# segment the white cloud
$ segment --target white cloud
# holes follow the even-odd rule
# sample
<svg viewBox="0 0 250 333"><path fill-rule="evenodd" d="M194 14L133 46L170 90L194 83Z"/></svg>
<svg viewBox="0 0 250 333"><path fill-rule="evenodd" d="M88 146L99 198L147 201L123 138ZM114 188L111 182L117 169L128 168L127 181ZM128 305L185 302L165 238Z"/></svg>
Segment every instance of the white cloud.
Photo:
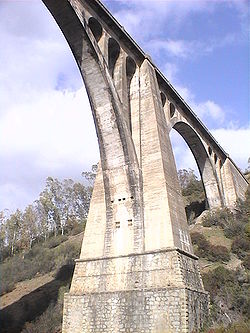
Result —
<svg viewBox="0 0 250 333"><path fill-rule="evenodd" d="M155 53L159 53L160 51L164 51L167 55L183 58L185 58L189 56L193 53L195 49L194 44L196 43L182 40L163 39L165 40L151 40L147 43L150 45L150 49L154 50Z"/></svg>
<svg viewBox="0 0 250 333"><path fill-rule="evenodd" d="M157 31L160 32L160 28L163 23L168 22L168 26L174 29L179 29L181 26L184 19L192 13L204 11L208 12L213 10L214 4L207 0L205 1L195 1L185 0L181 1L165 0L166 1L158 0L151 1L145 0L122 0L118 0L119 4L121 7L113 14L118 20L133 37L143 43L144 40L149 40L151 35L155 35ZM109 0L103 2L109 7Z"/></svg>
<svg viewBox="0 0 250 333"><path fill-rule="evenodd" d="M178 66L174 63L167 62L167 64L166 62L163 68L163 71L162 71L168 80L172 82L174 81L178 72Z"/></svg>
<svg viewBox="0 0 250 333"><path fill-rule="evenodd" d="M217 125L222 124L224 121L225 117L225 113L223 109L217 104L214 101L208 100L205 102L197 104L193 104L193 108L196 113L200 118L205 120L216 121Z"/></svg>
<svg viewBox="0 0 250 333"><path fill-rule="evenodd" d="M0 185L3 198L1 205L8 201L8 206L1 206L10 208L18 204L21 207L25 206L36 198L41 190L41 185L49 175L61 178L72 178L77 179L81 178L81 172L90 168L90 166L98 161L99 157L98 144L91 112L87 96L84 87L76 92L70 92L52 91L48 93L43 93L36 98L33 96L32 102L14 106L6 113L2 117L0 125L0 146L1 174Z"/></svg>
<svg viewBox="0 0 250 333"><path fill-rule="evenodd" d="M191 15L196 14L205 13L208 15L223 5L225 7L233 7L233 10L239 15L239 19L245 24L248 8L246 0L184 0L180 1L176 0L156 0L152 1L146 0L118 0L120 8L113 14L137 42L138 41L145 51L151 55L153 59L160 55L175 57L183 59L192 58L213 52L217 49L229 45L234 45L239 44L242 40L242 33L230 33L214 38L207 36L206 40L179 39L171 38L165 39L165 36L172 36L174 31L174 35L178 31L180 35L185 36L181 30ZM110 1L104 1L108 6ZM164 30L165 32L164 37L162 31ZM247 31L250 29L243 29Z"/></svg>
<svg viewBox="0 0 250 333"><path fill-rule="evenodd" d="M234 161L243 171L246 169L247 165L248 158L250 157L250 151L249 147L250 139L250 126L244 127L220 128L212 130L211 132L215 138Z"/></svg>
<svg viewBox="0 0 250 333"><path fill-rule="evenodd" d="M218 49L222 48L229 45L235 45L241 43L242 39L240 35L230 33L221 38L217 38L209 39L209 38L205 41L194 40L164 39L152 39L147 41L146 46L155 57L172 57L183 59L194 59L194 57L199 57L213 52Z"/></svg>
<svg viewBox="0 0 250 333"><path fill-rule="evenodd" d="M208 100L203 102L199 102L198 103L197 98L193 92L188 88L177 83L175 84L177 80L175 76L176 75L172 75L172 83L177 91L180 95L190 106L195 113L204 123L204 124L208 124L209 122L209 128L222 126L225 120L225 116L226 112L225 109L212 100ZM174 70L177 71L177 69Z"/></svg>
<svg viewBox="0 0 250 333"><path fill-rule="evenodd" d="M80 152L83 145L96 147L96 140L94 126L87 96L84 87L76 92L70 92L52 91L48 93L43 93L38 96L33 96L31 103L26 103L13 107L2 118L0 126L0 149L2 153L17 153L31 151L39 149L40 153L46 153L47 157L53 157L55 152L57 152L57 158L64 157L68 159L73 157L78 158ZM96 154L96 148L89 152L92 159L95 152Z"/></svg>
<svg viewBox="0 0 250 333"><path fill-rule="evenodd" d="M94 125L87 96L76 64L69 48L54 20L41 2L32 3L16 2L14 3L2 3L0 9L0 38L3 46L0 53L0 157L1 163L0 186L0 209L7 208L22 208L37 198L44 185L47 176L80 179L82 171L90 168L91 164L95 163L100 159Z"/></svg>

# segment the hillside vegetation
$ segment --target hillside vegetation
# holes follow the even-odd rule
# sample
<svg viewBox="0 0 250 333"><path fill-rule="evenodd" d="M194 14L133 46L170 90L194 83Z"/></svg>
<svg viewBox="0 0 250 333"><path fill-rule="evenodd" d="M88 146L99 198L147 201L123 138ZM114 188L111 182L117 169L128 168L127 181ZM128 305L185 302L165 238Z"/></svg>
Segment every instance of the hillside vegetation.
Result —
<svg viewBox="0 0 250 333"><path fill-rule="evenodd" d="M26 208L23 213L19 210L7 217L2 211L1 216L1 261L0 265L1 273L1 309L0 316L2 333L61 333L63 295L69 288L74 266L74 259L79 257L80 248L87 215L96 168L92 172L84 173L84 177L89 181L88 186L68 180L61 182L51 177L47 179L46 186L37 201ZM234 210L222 209L209 211L205 210L206 206L202 182L198 181L192 170L179 170L179 178L186 206L186 211L195 253L200 259L201 270L205 289L210 292L211 306L210 317L203 332L212 333L232 332L244 333L249 332L250 303L249 299L250 239L250 188L246 194L246 201L238 201Z"/></svg>

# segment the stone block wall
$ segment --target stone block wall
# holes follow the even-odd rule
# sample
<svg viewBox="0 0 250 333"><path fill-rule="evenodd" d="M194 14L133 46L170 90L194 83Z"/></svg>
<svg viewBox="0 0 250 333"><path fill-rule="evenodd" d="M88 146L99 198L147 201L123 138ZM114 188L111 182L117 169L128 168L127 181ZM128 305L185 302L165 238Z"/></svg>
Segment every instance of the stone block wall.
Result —
<svg viewBox="0 0 250 333"><path fill-rule="evenodd" d="M65 295L63 332L86 333L120 333L124 332L143 333L185 333L190 332L194 329L200 328L206 314L208 305L207 294L188 290L185 288L162 288L164 289L136 290L108 293L87 294L80 296Z"/></svg>
<svg viewBox="0 0 250 333"><path fill-rule="evenodd" d="M69 293L65 295L63 333L119 333L123 332L144 333L188 333L195 329L199 329L208 313L208 295L204 291L197 264L197 258L186 254L177 249L166 249L161 251L110 258L77 261L71 288Z"/></svg>

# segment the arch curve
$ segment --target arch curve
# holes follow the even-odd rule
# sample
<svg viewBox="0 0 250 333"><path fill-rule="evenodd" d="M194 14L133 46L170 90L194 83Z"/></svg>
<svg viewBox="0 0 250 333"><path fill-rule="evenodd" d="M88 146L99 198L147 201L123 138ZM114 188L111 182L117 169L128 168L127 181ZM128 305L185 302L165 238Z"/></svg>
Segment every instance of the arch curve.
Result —
<svg viewBox="0 0 250 333"><path fill-rule="evenodd" d="M103 31L101 24L93 17L90 17L88 21L88 23L89 27L93 34L97 42L99 41L102 35Z"/></svg>
<svg viewBox="0 0 250 333"><path fill-rule="evenodd" d="M163 108L164 107L166 103L166 96L161 90L160 95Z"/></svg>
<svg viewBox="0 0 250 333"><path fill-rule="evenodd" d="M173 103L170 103L170 118L174 118L173 117L175 113L175 107Z"/></svg>
<svg viewBox="0 0 250 333"><path fill-rule="evenodd" d="M114 38L110 37L108 41L108 68L109 66L110 73L113 78L114 75L114 71L115 65L120 53L120 46L119 44Z"/></svg>
<svg viewBox="0 0 250 333"><path fill-rule="evenodd" d="M136 64L134 60L129 56L127 56L126 61L126 74L129 81L131 81L132 78L136 70Z"/></svg>
<svg viewBox="0 0 250 333"><path fill-rule="evenodd" d="M189 147L196 161L204 187L208 204L210 208L219 207L223 205L221 191L220 193L219 183L216 174L215 170L214 170L206 150L201 140L198 135L191 126L184 122L179 121L174 124L173 128L181 135Z"/></svg>

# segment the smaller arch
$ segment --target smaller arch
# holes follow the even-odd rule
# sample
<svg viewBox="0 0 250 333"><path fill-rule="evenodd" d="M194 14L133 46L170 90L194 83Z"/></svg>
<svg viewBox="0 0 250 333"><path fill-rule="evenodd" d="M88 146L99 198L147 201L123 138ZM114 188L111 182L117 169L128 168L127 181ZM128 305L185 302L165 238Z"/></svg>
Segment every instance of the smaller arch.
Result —
<svg viewBox="0 0 250 333"><path fill-rule="evenodd" d="M212 165L212 162L209 157L206 149L203 143L200 138L192 127L188 124L179 120L173 127L177 132L181 135L188 145L197 163L197 164L203 184L208 202L210 208L217 207L222 205L222 197L219 186L218 182L218 178Z"/></svg>
<svg viewBox="0 0 250 333"><path fill-rule="evenodd" d="M164 107L166 102L166 95L162 92L160 92L161 99L162 103L163 108Z"/></svg>
<svg viewBox="0 0 250 333"><path fill-rule="evenodd" d="M210 146L208 148L208 152L211 157L212 151L212 150Z"/></svg>
<svg viewBox="0 0 250 333"><path fill-rule="evenodd" d="M216 165L217 162L217 158L218 160L216 153L214 153L214 162Z"/></svg>
<svg viewBox="0 0 250 333"><path fill-rule="evenodd" d="M94 17L90 17L88 21L88 23L89 27L93 34L97 42L99 41L102 35L103 31L103 29L101 25Z"/></svg>
<svg viewBox="0 0 250 333"><path fill-rule="evenodd" d="M129 56L126 58L126 74L129 82L132 78L135 72L136 68L136 64L134 60Z"/></svg>
<svg viewBox="0 0 250 333"><path fill-rule="evenodd" d="M170 118L172 118L174 116L175 112L175 107L173 103L170 103Z"/></svg>
<svg viewBox="0 0 250 333"><path fill-rule="evenodd" d="M223 164L221 158L219 161L219 165L220 169L222 168Z"/></svg>
<svg viewBox="0 0 250 333"><path fill-rule="evenodd" d="M132 134L132 126L131 113L130 96L130 89L131 81L133 77L136 70L136 64L134 60L129 56L127 56L126 59L126 68L127 84L127 88L128 106L128 111L129 117L128 115L129 121L129 125L130 131Z"/></svg>
<svg viewBox="0 0 250 333"><path fill-rule="evenodd" d="M115 39L111 38L109 38L108 43L108 66L112 77L113 77L114 71L114 69L115 65L120 53L120 48L119 44Z"/></svg>

